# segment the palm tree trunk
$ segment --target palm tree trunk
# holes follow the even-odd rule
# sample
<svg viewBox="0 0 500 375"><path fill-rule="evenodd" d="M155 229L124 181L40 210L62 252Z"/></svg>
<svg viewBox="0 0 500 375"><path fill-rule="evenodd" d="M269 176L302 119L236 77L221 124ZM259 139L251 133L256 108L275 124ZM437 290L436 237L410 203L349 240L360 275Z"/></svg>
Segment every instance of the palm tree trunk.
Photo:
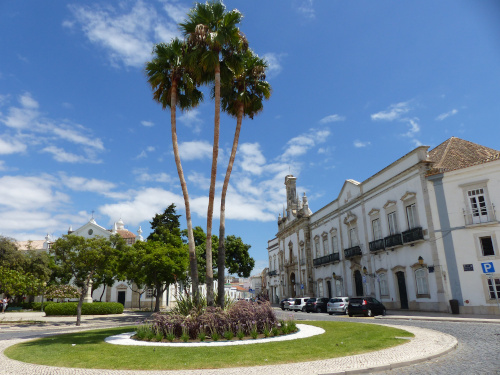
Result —
<svg viewBox="0 0 500 375"><path fill-rule="evenodd" d="M239 138L242 122L244 108L243 103L239 105L237 117L237 123L234 136L232 149L225 177L222 189L221 197L220 220L219 236L218 257L218 305L224 309L225 293L224 285L225 281L225 203L226 195L233 166L238 146Z"/></svg>
<svg viewBox="0 0 500 375"><path fill-rule="evenodd" d="M217 169L217 164L219 144L220 110L220 64L218 61L215 68L215 104L214 127L213 155L212 159L211 180L209 194L209 200L207 214L207 228L206 251L206 273L207 295L207 306L214 306L213 271L212 262L212 227L213 211L215 192L215 188Z"/></svg>
<svg viewBox="0 0 500 375"><path fill-rule="evenodd" d="M176 110L177 100L176 95L177 91L177 83L173 82L171 90L171 130L172 143L175 161L184 199L186 215L189 251L190 267L190 273L192 281L192 295L195 302L197 305L199 298L199 291L198 270L192 224L191 215L187 185L184 176L179 153L176 129Z"/></svg>

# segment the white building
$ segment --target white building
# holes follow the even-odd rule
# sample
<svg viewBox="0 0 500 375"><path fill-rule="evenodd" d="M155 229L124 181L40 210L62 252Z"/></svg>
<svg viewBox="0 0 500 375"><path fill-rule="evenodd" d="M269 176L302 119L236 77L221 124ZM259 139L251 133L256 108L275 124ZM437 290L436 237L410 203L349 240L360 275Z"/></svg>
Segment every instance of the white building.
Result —
<svg viewBox="0 0 500 375"><path fill-rule="evenodd" d="M457 300L461 312L474 313L500 313L494 290L500 295L500 249L497 243L500 227L496 218L494 205L500 198L500 152L453 137L429 152L427 146L420 146L364 181L346 180L337 198L314 213L309 209L306 196L299 200L296 193L296 177L289 175L285 179L287 201L286 210L278 219L278 234L268 244L269 260L268 287L270 300L275 302L284 297L307 296L327 297L372 295L381 300L388 309L404 309L434 311L450 311L450 300ZM497 270L491 276L483 273L482 263L486 263L489 270Z"/></svg>

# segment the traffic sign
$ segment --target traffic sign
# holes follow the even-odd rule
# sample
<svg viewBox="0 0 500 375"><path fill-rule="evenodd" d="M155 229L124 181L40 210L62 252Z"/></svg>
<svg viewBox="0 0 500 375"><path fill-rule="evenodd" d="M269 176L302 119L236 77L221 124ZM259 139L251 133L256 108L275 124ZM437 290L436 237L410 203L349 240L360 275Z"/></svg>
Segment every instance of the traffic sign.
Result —
<svg viewBox="0 0 500 375"><path fill-rule="evenodd" d="M485 263L481 263L482 269L484 274L485 273L494 273L495 271L494 267L493 262L483 262Z"/></svg>

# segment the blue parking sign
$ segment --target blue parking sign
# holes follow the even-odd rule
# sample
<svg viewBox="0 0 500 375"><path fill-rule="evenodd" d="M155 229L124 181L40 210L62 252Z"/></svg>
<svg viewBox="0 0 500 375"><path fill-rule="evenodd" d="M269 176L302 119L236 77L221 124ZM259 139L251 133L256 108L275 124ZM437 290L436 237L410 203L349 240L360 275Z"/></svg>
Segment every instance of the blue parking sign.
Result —
<svg viewBox="0 0 500 375"><path fill-rule="evenodd" d="M483 262L485 263L481 263L482 269L484 274L485 273L494 273L495 271L494 267L493 262Z"/></svg>

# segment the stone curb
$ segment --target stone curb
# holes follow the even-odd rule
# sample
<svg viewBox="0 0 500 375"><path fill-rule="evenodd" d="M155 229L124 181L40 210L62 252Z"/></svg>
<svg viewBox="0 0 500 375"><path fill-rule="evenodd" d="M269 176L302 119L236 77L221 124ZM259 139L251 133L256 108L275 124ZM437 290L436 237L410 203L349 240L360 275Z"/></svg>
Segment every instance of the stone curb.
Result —
<svg viewBox="0 0 500 375"><path fill-rule="evenodd" d="M0 342L0 364L1 362L0 374L7 375L31 374L60 375L128 375L135 374L148 375L171 374L196 375L237 375L246 374L265 375L294 374L298 373L307 374L358 374L393 369L427 361L447 353L456 348L458 343L455 337L432 330L414 327L403 327L383 324L383 325L406 330L416 335L409 342L395 347L374 352L345 357L328 359L309 362L262 366L219 369L195 370L154 371L120 370L86 369L76 368L62 368L31 364L11 360L4 355L4 350L8 347L17 343L29 341L25 339L18 339ZM82 330L92 329L89 326Z"/></svg>
<svg viewBox="0 0 500 375"><path fill-rule="evenodd" d="M472 323L483 323L496 324L500 324L500 319L493 319L469 318L439 317L407 316L399 316L388 315L384 316L375 316L374 318L378 320L405 320L409 321L413 320L420 321L426 321L447 322Z"/></svg>

